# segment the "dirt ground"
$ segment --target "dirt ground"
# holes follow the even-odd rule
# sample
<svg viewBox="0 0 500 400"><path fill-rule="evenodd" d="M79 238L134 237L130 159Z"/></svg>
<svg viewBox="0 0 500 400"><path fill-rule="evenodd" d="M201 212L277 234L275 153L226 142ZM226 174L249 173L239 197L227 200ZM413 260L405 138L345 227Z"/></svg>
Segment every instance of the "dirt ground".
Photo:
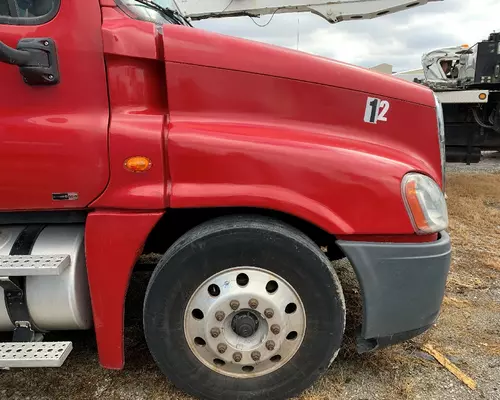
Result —
<svg viewBox="0 0 500 400"><path fill-rule="evenodd" d="M450 232L453 244L453 261L442 311L436 325L425 334L406 343L365 355L357 355L354 350L354 329L359 320L359 292L353 282L352 270L346 261L336 262L335 266L344 283L348 305L348 328L343 349L327 374L298 400L355 399L359 400L384 399L500 399L500 174L482 170L480 174L452 172L448 174L447 190L450 219ZM149 355L141 330L141 310L142 300L139 295L127 298L128 313L126 317L126 366L124 371L108 371L99 367L95 341L92 332L84 332L51 334L46 340L73 340L75 350L61 369L14 370L0 371L0 399L191 399L178 391L162 376ZM478 388L473 391L420 349L424 343L429 343L445 355L466 374L477 382ZM148 273L139 273L132 282L134 292L141 292L147 282Z"/></svg>

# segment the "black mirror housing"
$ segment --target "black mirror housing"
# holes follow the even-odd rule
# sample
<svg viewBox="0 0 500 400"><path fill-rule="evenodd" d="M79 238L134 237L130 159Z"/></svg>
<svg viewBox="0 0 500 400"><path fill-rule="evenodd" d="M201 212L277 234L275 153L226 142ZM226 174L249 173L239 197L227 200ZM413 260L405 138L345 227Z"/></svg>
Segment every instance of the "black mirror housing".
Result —
<svg viewBox="0 0 500 400"><path fill-rule="evenodd" d="M21 75L26 83L30 85L50 85L57 84L60 79L57 55L55 43L51 38L26 38L19 41L16 49L12 48L0 41L0 62L4 62L10 64L19 66Z"/></svg>

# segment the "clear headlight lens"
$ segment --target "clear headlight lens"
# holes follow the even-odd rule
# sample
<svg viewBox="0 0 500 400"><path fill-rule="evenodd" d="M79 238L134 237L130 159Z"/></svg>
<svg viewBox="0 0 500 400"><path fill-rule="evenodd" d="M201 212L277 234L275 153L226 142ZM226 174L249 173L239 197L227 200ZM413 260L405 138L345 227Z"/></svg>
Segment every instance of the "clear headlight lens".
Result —
<svg viewBox="0 0 500 400"><path fill-rule="evenodd" d="M416 173L409 173L403 178L402 185L402 192L405 204L416 233L421 234L426 234L438 232L448 227L448 218L447 207L444 195L437 183L432 179L427 176Z"/></svg>

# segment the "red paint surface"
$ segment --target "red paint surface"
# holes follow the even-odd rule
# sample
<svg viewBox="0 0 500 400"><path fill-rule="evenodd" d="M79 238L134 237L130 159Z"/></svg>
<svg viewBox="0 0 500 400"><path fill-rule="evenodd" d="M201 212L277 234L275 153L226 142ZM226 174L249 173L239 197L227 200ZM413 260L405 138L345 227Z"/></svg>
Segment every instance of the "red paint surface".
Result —
<svg viewBox="0 0 500 400"><path fill-rule="evenodd" d="M432 93L427 89L361 69L295 52L182 27L164 25L164 35L170 126L168 141L168 156L172 185L171 207L194 207L246 206L274 209L303 218L336 235L410 235L414 232L402 200L400 184L402 178L408 171L420 171L431 176L440 184L441 178L436 119ZM368 96L389 100L388 123L368 124L363 121Z"/></svg>
<svg viewBox="0 0 500 400"><path fill-rule="evenodd" d="M107 133L109 111L101 30L101 16L99 3L95 1L62 1L58 15L51 22L37 26L0 25L0 39L11 47L16 47L19 39L47 37L54 39L57 49L61 80L58 85L33 87L24 83L17 66L0 63L0 157L2 165L0 172L0 210L21 210L71 208L83 208L99 195L106 186L109 177ZM78 192L78 200L68 201L52 201L52 194L56 192Z"/></svg>
<svg viewBox="0 0 500 400"><path fill-rule="evenodd" d="M376 235L340 235L336 237L339 240L353 241L364 242L373 242L396 243L425 243L432 242L437 240L439 235L436 232L435 234L421 235L388 235L384 236Z"/></svg>
<svg viewBox="0 0 500 400"><path fill-rule="evenodd" d="M90 206L94 208L136 209L162 209L168 206L167 186L168 174L168 165L165 155L167 113L165 68L162 60L157 60L157 43L159 34L153 24L129 19L117 9L103 8L103 36L107 70L111 111L109 131L111 176L107 190ZM132 173L124 168L124 160L134 156L147 156L152 162L152 167L145 173Z"/></svg>
<svg viewBox="0 0 500 400"><path fill-rule="evenodd" d="M85 234L86 258L95 327L100 362L105 368L118 369L123 368L124 360L123 333L124 303L131 273L134 266L142 251L143 246L148 235L163 214L162 212L137 214L113 212L93 212L88 215Z"/></svg>
<svg viewBox="0 0 500 400"><path fill-rule="evenodd" d="M158 29L153 23L132 19L125 15L121 10L116 7L104 7L102 10L102 37L105 53L138 58L155 59L159 60L162 50L161 46L157 46L156 40L158 33Z"/></svg>
<svg viewBox="0 0 500 400"><path fill-rule="evenodd" d="M266 75L293 79L368 93L376 93L382 96L396 98L429 106L434 108L435 102L430 90L422 86L333 60L279 47L208 32L200 29L192 29L188 27L175 25L164 25L165 47L165 54L168 61L241 71L262 75ZM228 85L237 89L233 82L228 81Z"/></svg>

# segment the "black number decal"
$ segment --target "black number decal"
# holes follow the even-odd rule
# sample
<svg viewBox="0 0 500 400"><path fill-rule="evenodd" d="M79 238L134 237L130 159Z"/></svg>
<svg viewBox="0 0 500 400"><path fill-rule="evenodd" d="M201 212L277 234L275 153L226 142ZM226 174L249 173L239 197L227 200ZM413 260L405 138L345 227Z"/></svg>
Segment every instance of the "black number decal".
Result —
<svg viewBox="0 0 500 400"><path fill-rule="evenodd" d="M377 117L378 107L379 102L378 99L374 99L369 103L371 107L370 121L371 123L375 123Z"/></svg>

